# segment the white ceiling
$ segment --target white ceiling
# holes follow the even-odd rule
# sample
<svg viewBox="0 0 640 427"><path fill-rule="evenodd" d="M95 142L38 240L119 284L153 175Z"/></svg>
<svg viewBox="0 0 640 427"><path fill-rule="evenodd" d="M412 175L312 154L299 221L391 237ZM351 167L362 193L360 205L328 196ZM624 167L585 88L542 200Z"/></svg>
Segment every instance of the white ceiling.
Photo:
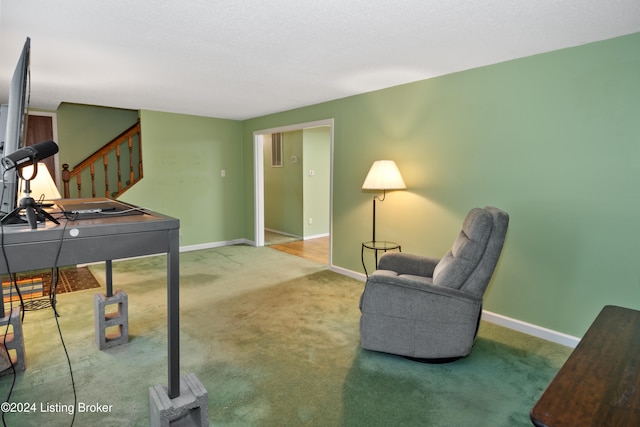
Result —
<svg viewBox="0 0 640 427"><path fill-rule="evenodd" d="M191 0L0 0L0 101L6 103L11 76L26 36L31 37L31 107L55 109L62 101L134 109L147 109L233 119L249 118L535 54L593 42L640 31L640 0Z"/></svg>

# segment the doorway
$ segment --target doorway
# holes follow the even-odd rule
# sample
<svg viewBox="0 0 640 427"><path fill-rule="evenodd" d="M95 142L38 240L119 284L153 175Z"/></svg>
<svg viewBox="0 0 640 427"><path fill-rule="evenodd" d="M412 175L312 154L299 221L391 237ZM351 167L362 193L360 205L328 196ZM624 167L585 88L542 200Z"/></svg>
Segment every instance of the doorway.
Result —
<svg viewBox="0 0 640 427"><path fill-rule="evenodd" d="M261 130L254 133L254 245L259 246L265 246L265 197L269 196L265 192L265 143L270 142L273 134L301 131L310 131L314 128L328 127L328 176L322 179L328 179L328 207L325 213L328 223L328 236L323 237L328 240L328 253L326 263L330 266L331 260L332 207L333 155L333 137L334 119L328 119L319 121L303 123L282 127ZM315 173L313 166L309 167L305 163L302 170L306 178L314 177ZM310 227L314 219L310 216L302 216L299 221L304 222L303 227ZM296 163L298 160L296 155L292 155L288 158L284 157L282 161ZM305 235L303 231L302 237L304 242Z"/></svg>
<svg viewBox="0 0 640 427"><path fill-rule="evenodd" d="M57 117L56 113L40 112L33 112L29 111L27 122L27 128L25 146L47 141L51 141L58 142ZM62 189L61 180L61 168L59 162L59 154L57 154L42 161L47 167L57 187Z"/></svg>

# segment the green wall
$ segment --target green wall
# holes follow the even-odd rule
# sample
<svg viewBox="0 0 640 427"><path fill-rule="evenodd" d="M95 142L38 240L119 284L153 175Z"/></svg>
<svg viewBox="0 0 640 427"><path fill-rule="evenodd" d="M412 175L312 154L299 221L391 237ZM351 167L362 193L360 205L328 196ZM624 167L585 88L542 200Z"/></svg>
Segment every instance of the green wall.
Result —
<svg viewBox="0 0 640 427"><path fill-rule="evenodd" d="M360 272L360 242L370 237L371 196L360 189L372 161L389 157L397 162L409 189L388 194L386 200L378 205L378 238L401 242L404 251L441 256L453 242L466 212L474 206L495 205L511 213L511 222L503 255L485 300L486 310L580 337L603 306L612 303L640 309L640 274L637 259L640 254L640 196L636 187L640 181L640 79L640 33L593 44L552 52L245 121L243 125L243 146L245 210L245 237L253 238L253 131L325 119L334 118L333 263L339 267Z"/></svg>
<svg viewBox="0 0 640 427"><path fill-rule="evenodd" d="M60 165L66 163L70 165L70 169L134 124L138 118L138 111L67 103L62 103L57 110L58 135L60 150Z"/></svg>
<svg viewBox="0 0 640 427"><path fill-rule="evenodd" d="M330 234L330 193L331 171L330 167L331 161L331 144L330 127L323 126L304 129L303 134L304 153L303 160L302 176L304 189L303 215L304 221L304 238L315 237ZM312 219L311 225L308 220Z"/></svg>
<svg viewBox="0 0 640 427"><path fill-rule="evenodd" d="M303 145L303 135L301 130L282 133L282 167L271 167L271 144L264 144L264 211L265 229L301 237L303 233L303 192L302 169ZM291 161L294 156L296 161Z"/></svg>
<svg viewBox="0 0 640 427"><path fill-rule="evenodd" d="M264 208L265 228L304 238L328 234L330 227L330 148L331 144L329 127L312 127L283 133L283 167L271 167L271 142L265 140L263 147L264 193ZM314 170L311 176L309 170Z"/></svg>
<svg viewBox="0 0 640 427"><path fill-rule="evenodd" d="M181 246L190 246L215 242L223 242L241 238L243 233L242 188L243 173L239 147L241 132L241 123L237 121L166 113L143 110L140 114L143 149L144 178L119 199L181 219ZM220 176L223 169L226 176Z"/></svg>

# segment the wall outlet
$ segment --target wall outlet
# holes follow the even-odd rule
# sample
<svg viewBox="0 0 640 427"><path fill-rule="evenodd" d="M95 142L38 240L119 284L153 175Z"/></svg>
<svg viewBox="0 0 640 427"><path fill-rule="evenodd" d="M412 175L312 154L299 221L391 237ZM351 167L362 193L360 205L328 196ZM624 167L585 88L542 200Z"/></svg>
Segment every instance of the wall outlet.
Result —
<svg viewBox="0 0 640 427"><path fill-rule="evenodd" d="M224 177L222 178L226 177L226 170L224 169L223 168L220 172L221 177Z"/></svg>
<svg viewBox="0 0 640 427"><path fill-rule="evenodd" d="M309 218L308 220L308 224L311 225L312 225L313 221L313 218Z"/></svg>

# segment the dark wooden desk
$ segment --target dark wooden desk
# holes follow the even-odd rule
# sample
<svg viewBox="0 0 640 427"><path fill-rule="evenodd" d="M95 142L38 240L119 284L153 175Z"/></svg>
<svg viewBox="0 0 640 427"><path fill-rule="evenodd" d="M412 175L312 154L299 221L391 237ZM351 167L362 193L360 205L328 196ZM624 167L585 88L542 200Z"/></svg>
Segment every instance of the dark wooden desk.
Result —
<svg viewBox="0 0 640 427"><path fill-rule="evenodd" d="M605 306L569 358L547 388L530 413L533 424L540 427L633 426L640 426L640 311L614 306Z"/></svg>
<svg viewBox="0 0 640 427"><path fill-rule="evenodd" d="M27 225L6 225L2 227L2 250L5 256L0 255L0 274L58 267L100 261L107 261L107 276L110 277L111 260L152 254L167 253L168 373L168 397L173 398L180 396L179 344L179 220L153 212L148 212L142 215L128 215L124 216L106 215L102 218L77 220L73 221L59 218L59 226L49 221L33 230ZM87 199L75 199L73 200L61 200L59 204L76 203ZM55 208L50 211L56 217L60 216ZM0 315L4 316L4 303ZM89 199L94 201L108 200L104 199ZM0 299L3 292L0 286Z"/></svg>

